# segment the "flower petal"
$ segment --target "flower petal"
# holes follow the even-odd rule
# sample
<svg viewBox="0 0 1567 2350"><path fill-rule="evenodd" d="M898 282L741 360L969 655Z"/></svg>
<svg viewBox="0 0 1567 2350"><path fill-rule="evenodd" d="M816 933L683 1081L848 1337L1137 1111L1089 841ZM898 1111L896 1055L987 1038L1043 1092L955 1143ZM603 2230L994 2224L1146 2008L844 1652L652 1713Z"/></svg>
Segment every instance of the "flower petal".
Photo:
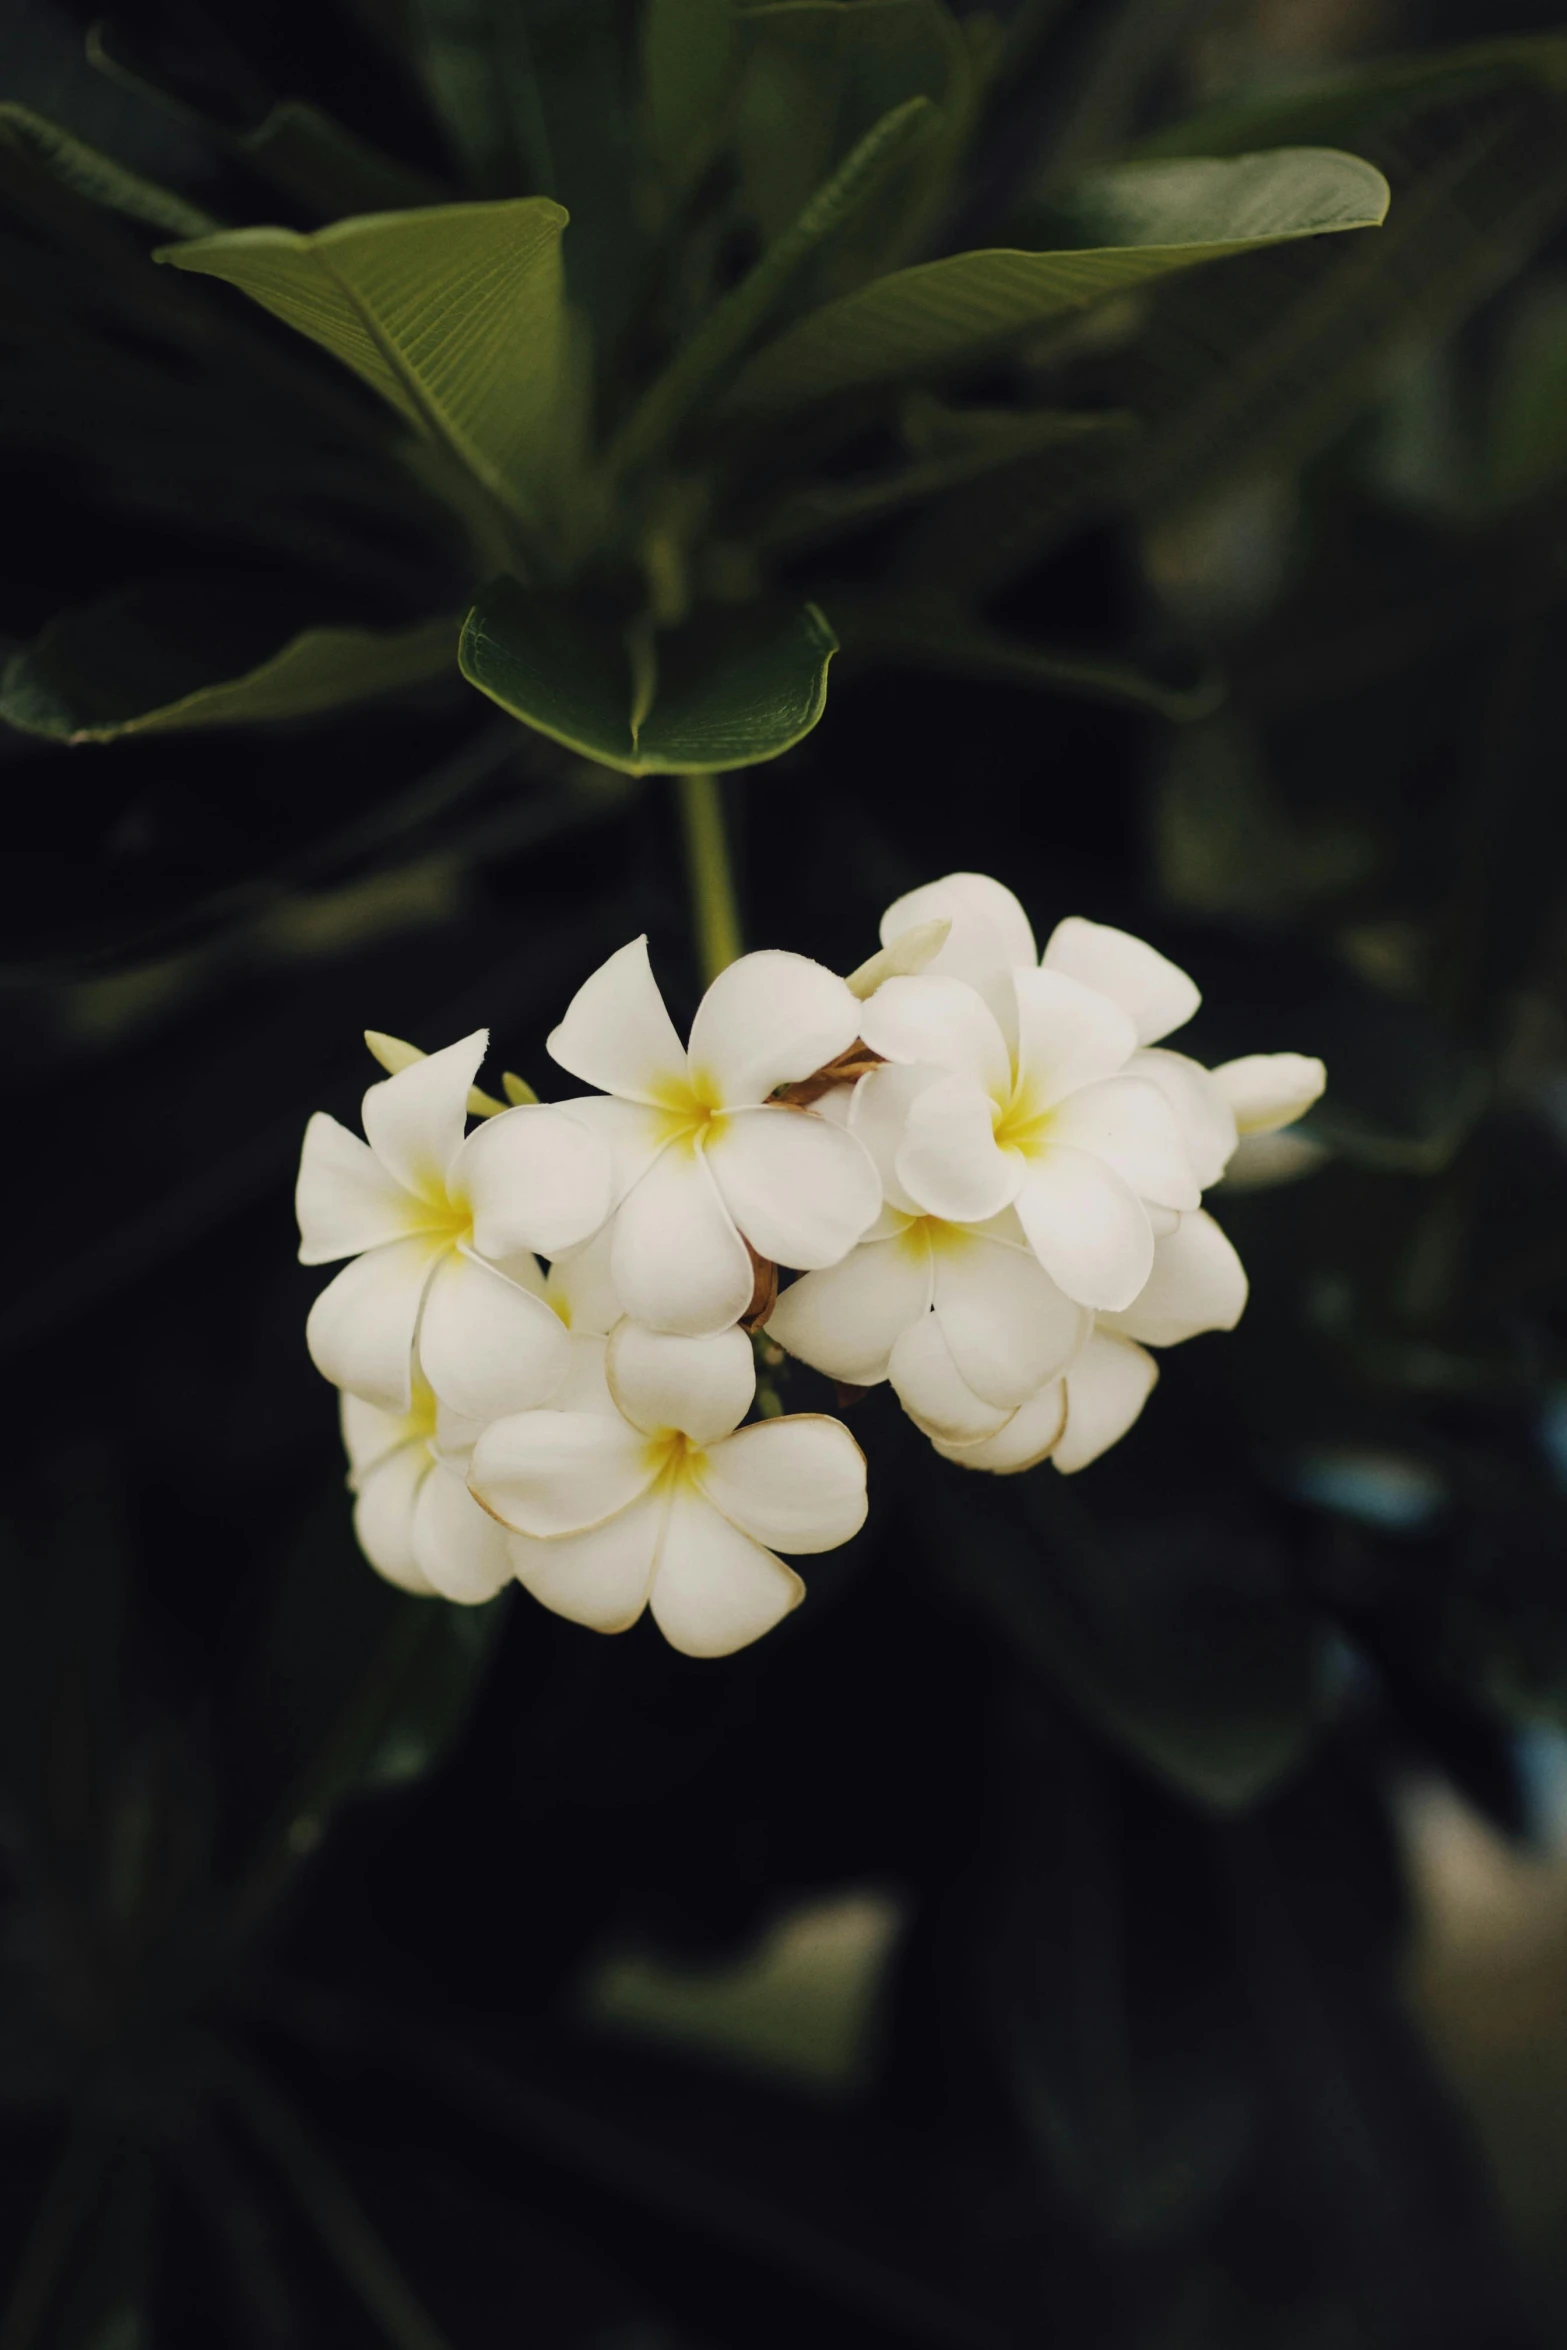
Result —
<svg viewBox="0 0 1567 2350"><path fill-rule="evenodd" d="M955 1442L975 1442L996 1432L1009 1417L1009 1407L993 1405L976 1394L962 1378L934 1313L909 1327L897 1340L890 1357L889 1378L906 1412L927 1434Z"/></svg>
<svg viewBox="0 0 1567 2350"><path fill-rule="evenodd" d="M1327 1084L1325 1066L1319 1059L1292 1053L1246 1056L1218 1066L1211 1074L1231 1107L1239 1132L1244 1135L1270 1132L1288 1126L1305 1113L1319 1097Z"/></svg>
<svg viewBox="0 0 1567 2350"><path fill-rule="evenodd" d="M484 1029L421 1059L367 1089L361 1109L365 1133L377 1157L398 1181L421 1198L433 1202L445 1201L448 1172L463 1140L468 1096L487 1048L489 1031Z"/></svg>
<svg viewBox="0 0 1567 2350"><path fill-rule="evenodd" d="M968 1223L988 1220L1014 1201L1025 1172L1025 1163L1017 1151L1001 1148L995 1139L993 1099L970 1078L949 1075L921 1091L911 1104L896 1162L898 1180L904 1192L926 1213L953 1222Z"/></svg>
<svg viewBox="0 0 1567 2350"><path fill-rule="evenodd" d="M407 1191L387 1170L367 1144L325 1113L312 1114L305 1131L295 1196L300 1233L299 1262L312 1265L331 1262L386 1244L431 1226L431 1204Z"/></svg>
<svg viewBox="0 0 1567 2350"><path fill-rule="evenodd" d="M567 1368L561 1384L552 1400L551 1408L565 1412L590 1412L616 1419L621 1417L608 1385L606 1367L607 1339L597 1334L572 1332L569 1336Z"/></svg>
<svg viewBox="0 0 1567 2350"><path fill-rule="evenodd" d="M1051 1150L1032 1162L1015 1206L1034 1253L1061 1289L1079 1304L1113 1312L1130 1304L1142 1288L1152 1267L1154 1241L1145 1210L1122 1176L1090 1153L1063 1148Z"/></svg>
<svg viewBox="0 0 1567 2350"><path fill-rule="evenodd" d="M861 1007L842 978L808 957L783 951L767 950L742 956L715 977L698 1006L690 1033L690 1061L694 1081L714 1106L736 1107L763 1102L778 1086L805 1079L843 1052L858 1036Z"/></svg>
<svg viewBox="0 0 1567 2350"><path fill-rule="evenodd" d="M1064 1430L1066 1419L1066 1381L1056 1378L1027 1400L993 1436L972 1444L958 1445L934 1438L935 1450L959 1466L1001 1474L1016 1474L1033 1467L1050 1454Z"/></svg>
<svg viewBox="0 0 1567 2350"><path fill-rule="evenodd" d="M760 1421L712 1444L693 1473L707 1500L744 1533L769 1548L797 1554L818 1553L838 1547L857 1534L867 1515L866 1462L858 1444L841 1422L823 1415L801 1414Z"/></svg>
<svg viewBox="0 0 1567 2350"><path fill-rule="evenodd" d="M1041 969L1014 974L1019 1024L1018 1075L1029 1096L1041 1109L1052 1107L1081 1086L1119 1074L1137 1046L1136 1029L1127 1014L1101 994L1061 972Z"/></svg>
<svg viewBox="0 0 1567 2350"><path fill-rule="evenodd" d="M793 1269L813 1270L839 1263L875 1221L882 1205L881 1182L869 1154L852 1133L805 1110L770 1104L736 1111L711 1121L703 1145L708 1167L734 1224L760 1256Z"/></svg>
<svg viewBox="0 0 1567 2350"><path fill-rule="evenodd" d="M433 1425L433 1401L426 1395L407 1413L391 1413L345 1391L339 1397L340 1428L350 1467L349 1486L356 1491L373 1469L399 1447L412 1442L425 1443Z"/></svg>
<svg viewBox="0 0 1567 2350"><path fill-rule="evenodd" d="M1019 901L1011 891L989 876L958 872L906 894L886 910L879 933L885 946L918 925L944 919L951 924L946 941L925 967L928 971L964 981L985 996L1007 1033L1012 1033L1016 1008L1009 977L1015 969L1036 967L1039 958L1032 928Z"/></svg>
<svg viewBox="0 0 1567 2350"><path fill-rule="evenodd" d="M1121 1007L1134 1022L1139 1044L1150 1045L1190 1019L1201 1003L1200 991L1187 975L1150 945L1116 928L1073 915L1057 925L1042 957L1043 967L1066 974L1099 991Z"/></svg>
<svg viewBox="0 0 1567 2350"><path fill-rule="evenodd" d="M558 1317L541 1299L463 1246L446 1256L429 1283L418 1333L420 1364L436 1396L454 1411L482 1423L537 1408L549 1400L566 1371L568 1337Z"/></svg>
<svg viewBox="0 0 1567 2350"><path fill-rule="evenodd" d="M651 970L645 935L619 949L576 991L563 1019L547 1039L547 1049L557 1063L585 1082L632 1101L661 1106L689 1089L689 1065Z"/></svg>
<svg viewBox="0 0 1567 2350"><path fill-rule="evenodd" d="M1219 1180L1237 1144L1236 1121L1223 1092L1211 1072L1189 1057L1163 1048L1140 1049L1128 1063L1125 1075L1156 1083L1173 1112L1198 1189L1206 1189Z"/></svg>
<svg viewBox="0 0 1567 2350"><path fill-rule="evenodd" d="M1197 1209L1201 1196L1172 1110L1160 1087L1144 1079L1124 1076L1084 1086L1059 1103L1050 1118L1048 1150L1061 1147L1088 1152L1119 1173L1138 1197L1183 1212Z"/></svg>
<svg viewBox="0 0 1567 2350"><path fill-rule="evenodd" d="M804 1597L805 1585L794 1571L735 1527L683 1479L672 1492L651 1590L651 1611L666 1639L680 1652L699 1657L725 1656L753 1642L775 1626Z"/></svg>
<svg viewBox="0 0 1567 2350"><path fill-rule="evenodd" d="M1083 1343L1091 1326L1091 1316L1063 1293L1030 1252L965 1232L939 1236L933 1249L935 1316L955 1365L967 1386L988 1404L1016 1408L1062 1370Z"/></svg>
<svg viewBox="0 0 1567 2350"><path fill-rule="evenodd" d="M932 1293L930 1249L922 1226L910 1235L863 1243L837 1266L805 1275L781 1293L767 1324L767 1333L792 1356L835 1379L864 1387L886 1378L891 1350L904 1329L927 1313Z"/></svg>
<svg viewBox="0 0 1567 2350"><path fill-rule="evenodd" d="M646 1603L667 1506L667 1487L651 1491L605 1524L582 1533L544 1542L517 1535L511 1537L512 1566L518 1580L547 1608L564 1618L602 1633L622 1632L638 1619Z"/></svg>
<svg viewBox="0 0 1567 2350"><path fill-rule="evenodd" d="M477 1504L461 1476L436 1462L418 1490L413 1512L412 1541L418 1567L427 1584L444 1598L467 1606L489 1601L514 1575L507 1533Z"/></svg>
<svg viewBox="0 0 1567 2350"><path fill-rule="evenodd" d="M941 1080L941 1072L929 1067L888 1063L867 1072L852 1089L847 1114L847 1127L869 1152L879 1174L886 1202L905 1215L919 1215L919 1206L904 1190L896 1175L896 1156L903 1140L910 1108L919 1094Z"/></svg>
<svg viewBox="0 0 1567 2350"><path fill-rule="evenodd" d="M1175 1233L1156 1241L1151 1278L1132 1305L1119 1314L1103 1317L1101 1326L1145 1345L1165 1346L1179 1343L1204 1331L1234 1329L1248 1298L1247 1276L1237 1254L1221 1227L1204 1211L1183 1217Z"/></svg>
<svg viewBox="0 0 1567 2350"><path fill-rule="evenodd" d="M1005 1101L1011 1089L1012 1071L1007 1042L991 1008L975 989L954 978L927 976L889 979L861 1009L861 1033L866 1045L892 1063L921 1065L972 1078L999 1103Z"/></svg>
<svg viewBox="0 0 1567 2350"><path fill-rule="evenodd" d="M621 1317L623 1308L613 1283L611 1264L613 1229L607 1226L590 1240L556 1256L550 1267L544 1291L556 1312L573 1335L606 1335Z"/></svg>
<svg viewBox="0 0 1567 2350"><path fill-rule="evenodd" d="M628 1315L651 1326L690 1335L709 1335L733 1326L748 1305L755 1281L751 1258L725 1207L703 1153L682 1139L664 1151L623 1201L615 1217L611 1253L611 1276Z"/></svg>
<svg viewBox="0 0 1567 2350"><path fill-rule="evenodd" d="M754 1356L748 1336L736 1327L706 1338L677 1335L622 1320L607 1342L606 1370L610 1391L623 1417L650 1437L678 1430L700 1445L730 1433L744 1417L756 1393Z"/></svg>
<svg viewBox="0 0 1567 2350"><path fill-rule="evenodd" d="M1159 1376L1154 1358L1128 1340L1096 1331L1067 1375L1067 1424L1052 1453L1054 1464L1062 1474L1072 1474L1090 1464L1124 1436L1137 1419Z"/></svg>
<svg viewBox="0 0 1567 2350"><path fill-rule="evenodd" d="M434 1589L418 1565L413 1538L414 1511L421 1486L437 1472L425 1442L415 1440L400 1447L373 1467L363 1479L355 1501L353 1517L355 1535L364 1556L382 1577L407 1592L430 1596Z"/></svg>
<svg viewBox="0 0 1567 2350"><path fill-rule="evenodd" d="M613 1164L606 1140L585 1121L559 1106L522 1105L484 1120L466 1140L450 1174L451 1193L472 1208L474 1244L485 1257L501 1258L523 1249L551 1256L588 1238L603 1225L612 1207Z"/></svg>
<svg viewBox="0 0 1567 2350"><path fill-rule="evenodd" d="M345 1266L315 1300L306 1322L306 1346L318 1370L336 1385L389 1412L407 1413L412 1399L413 1349L421 1302L432 1266L446 1250L447 1242L439 1236L419 1235L364 1253Z"/></svg>
<svg viewBox="0 0 1567 2350"><path fill-rule="evenodd" d="M669 1143L673 1124L667 1111L637 1102L600 1094L571 1097L553 1107L569 1113L573 1119L587 1126L604 1144L611 1156L611 1206L618 1205Z"/></svg>
<svg viewBox="0 0 1567 2350"><path fill-rule="evenodd" d="M546 1539L587 1530L619 1514L651 1486L661 1469L661 1455L621 1419L597 1413L547 1410L521 1414L495 1422L478 1439L469 1468L469 1488L494 1517L515 1531Z"/></svg>

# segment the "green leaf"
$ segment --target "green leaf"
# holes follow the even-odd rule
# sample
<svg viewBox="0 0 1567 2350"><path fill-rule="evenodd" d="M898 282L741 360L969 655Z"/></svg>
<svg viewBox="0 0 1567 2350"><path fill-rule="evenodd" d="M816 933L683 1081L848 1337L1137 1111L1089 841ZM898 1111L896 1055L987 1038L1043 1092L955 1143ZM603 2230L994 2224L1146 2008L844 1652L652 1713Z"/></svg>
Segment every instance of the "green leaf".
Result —
<svg viewBox="0 0 1567 2350"><path fill-rule="evenodd" d="M524 723L602 764L633 774L731 770L770 760L792 747L817 724L825 704L827 668L838 642L817 607L701 615L647 647L637 634L570 610L559 597L538 595L503 577L483 590L464 624L459 655L463 672L475 686Z"/></svg>
<svg viewBox="0 0 1567 2350"><path fill-rule="evenodd" d="M738 60L735 13L729 0L647 0L642 19L642 70L649 148L666 183L677 196L689 188L711 161L725 138Z"/></svg>
<svg viewBox="0 0 1567 2350"><path fill-rule="evenodd" d="M851 390L974 364L1047 321L1199 263L1297 239L1377 225L1386 212L1390 192L1379 170L1356 157L1325 149L1299 149L1218 161L1129 164L1091 175L1056 216L1073 240L1056 250L969 252L894 273L805 318L746 366L726 405L737 418L771 413Z"/></svg>
<svg viewBox="0 0 1567 2350"><path fill-rule="evenodd" d="M920 96L940 107L946 133L910 161L862 218L854 238L836 243L819 297L836 294L919 249L946 187L973 109L973 74L968 46L943 0L764 0L738 9L743 61L735 134L743 207L767 243L781 236L837 166L886 114Z"/></svg>
<svg viewBox="0 0 1567 2350"><path fill-rule="evenodd" d="M86 200L168 235L201 237L219 226L211 216L174 193L138 176L20 104L0 102L0 151L8 151Z"/></svg>
<svg viewBox="0 0 1567 2350"><path fill-rule="evenodd" d="M456 454L504 507L521 519L534 519L559 480L573 372L559 248L567 214L548 198L529 198L500 203L449 206L349 219L308 235L271 227L242 230L162 249L154 257L182 269L225 279L334 355L389 401L407 420Z"/></svg>
<svg viewBox="0 0 1567 2350"><path fill-rule="evenodd" d="M1147 157L1220 156L1286 143L1361 139L1442 106L1524 85L1567 94L1567 37L1549 34L1468 45L1443 53L1388 59L1316 79L1229 98L1148 137L1137 151Z"/></svg>
<svg viewBox="0 0 1567 2350"><path fill-rule="evenodd" d="M1182 723L1208 716L1223 699L1223 682L1215 672L1183 663L1184 674L1161 675L1150 666L1081 649L1037 646L997 629L956 604L935 595L835 600L851 656L872 652L887 661L937 673L1049 689L1112 706L1139 708Z"/></svg>
<svg viewBox="0 0 1567 2350"><path fill-rule="evenodd" d="M275 187L331 222L346 215L439 205L445 192L432 177L379 150L309 102L289 98L273 106L255 128L230 142L237 153Z"/></svg>
<svg viewBox="0 0 1567 2350"><path fill-rule="evenodd" d="M73 743L110 741L131 734L250 723L312 715L449 674L455 650L456 622L443 616L392 631L326 625L291 634L258 602L197 589L134 589L56 618L30 648L12 657L0 679L0 717L19 729Z"/></svg>

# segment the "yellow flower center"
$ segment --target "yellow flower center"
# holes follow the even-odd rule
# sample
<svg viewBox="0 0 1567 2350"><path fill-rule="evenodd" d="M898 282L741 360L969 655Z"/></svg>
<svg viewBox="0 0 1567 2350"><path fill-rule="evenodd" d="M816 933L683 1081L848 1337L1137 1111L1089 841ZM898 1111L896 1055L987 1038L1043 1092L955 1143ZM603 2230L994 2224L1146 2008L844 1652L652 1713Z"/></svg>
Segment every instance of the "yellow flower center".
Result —
<svg viewBox="0 0 1567 2350"><path fill-rule="evenodd" d="M673 1076L658 1086L657 1097L661 1123L661 1141L682 1142L692 1148L705 1136L714 1119L722 1113L723 1106L717 1085L705 1072L692 1071L690 1077Z"/></svg>
<svg viewBox="0 0 1567 2350"><path fill-rule="evenodd" d="M912 1256L919 1257L927 1251L949 1255L956 1253L969 1244L972 1236L967 1228L931 1215L920 1215L903 1219L895 1244Z"/></svg>
<svg viewBox="0 0 1567 2350"><path fill-rule="evenodd" d="M1033 1090L1020 1079L1015 1079L1006 1103L998 1103L995 1108L994 1135L999 1148L1016 1150L1026 1156L1033 1156L1043 1147L1052 1119L1052 1112L1040 1102Z"/></svg>
<svg viewBox="0 0 1567 2350"><path fill-rule="evenodd" d="M704 1450L679 1429L659 1429L647 1438L645 1458L657 1481L667 1484L690 1479L700 1468L705 1458Z"/></svg>

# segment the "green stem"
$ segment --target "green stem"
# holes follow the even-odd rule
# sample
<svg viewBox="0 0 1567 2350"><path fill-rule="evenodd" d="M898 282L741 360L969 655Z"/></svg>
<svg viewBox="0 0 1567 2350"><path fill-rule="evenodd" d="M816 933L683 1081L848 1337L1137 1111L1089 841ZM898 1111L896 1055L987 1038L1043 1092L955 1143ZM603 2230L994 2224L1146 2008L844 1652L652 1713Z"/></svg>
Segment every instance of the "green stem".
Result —
<svg viewBox="0 0 1567 2350"><path fill-rule="evenodd" d="M682 773L676 778L697 942L704 982L709 982L740 957L743 950L737 900L721 791L723 777L711 772Z"/></svg>

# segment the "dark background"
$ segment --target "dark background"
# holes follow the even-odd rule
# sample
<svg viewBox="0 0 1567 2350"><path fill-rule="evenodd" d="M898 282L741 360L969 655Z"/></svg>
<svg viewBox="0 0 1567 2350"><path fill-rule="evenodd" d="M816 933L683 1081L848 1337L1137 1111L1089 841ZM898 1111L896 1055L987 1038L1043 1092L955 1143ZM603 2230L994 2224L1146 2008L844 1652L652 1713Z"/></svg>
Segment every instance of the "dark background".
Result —
<svg viewBox="0 0 1567 2350"><path fill-rule="evenodd" d="M840 659L824 724L787 759L729 784L747 935L852 967L895 893L955 867L1004 877L1039 929L1076 910L1150 936L1204 986L1192 1051L1322 1053L1326 1163L1296 1184L1216 1202L1254 1284L1241 1329L1172 1354L1145 1420L1083 1478L970 1479L934 1459L882 1390L858 1409L873 1516L778 1634L718 1667L673 1655L650 1625L601 1641L513 1593L473 1617L400 1600L354 1551L332 1397L306 1361L289 1187L308 1111L355 1119L368 1025L435 1047L487 1020L504 1064L551 1091L543 1037L579 980L640 929L679 1019L698 991L669 787L589 775L460 684L326 723L65 749L2 732L7 1448L0 1724L7 1776L0 2240L7 2350L539 2343L564 2350L753 2350L800 2341L1145 2350L1435 2350L1554 2342L1567 2321L1560 2158L1527 2087L1560 2080L1567 1946L1533 1919L1527 1996L1466 1976L1410 2011L1406 1957L1429 1944L1458 1818L1543 1855L1559 1825L1567 1655L1567 1396L1563 1360L1567 966L1561 803L1567 260L1542 158L1567 158L1560 114L1505 130L1541 203L1456 298L1406 273L1407 334L1338 413L1248 467L1192 461L1192 501L1069 528L994 608L1010 628L1212 668L1224 699L1188 724L1030 686ZM160 473L157 438L115 462L39 421L24 381L3 441L4 635L22 644L62 605L142 580L293 584L313 550L229 529L242 455ZM1226 81L1549 25L1526 7L1297 5L1129 11L1128 127L1183 112ZM433 134L346 8L214 5L126 23L185 62L224 52L207 105L243 107L231 58L433 168ZM698 2047L670 1982L712 1986L803 1902L890 1924L869 2017L835 2067L811 2052L838 1989L824 1960L793 2041ZM3 0L6 91L236 219L277 214L195 130L81 63L82 22L62 6ZM995 138L993 170L1013 175L1112 13L1068 5ZM440 540L362 542L352 606L393 621L463 595ZM1178 374L1200 330L1175 294L1145 366ZM1470 2034L1463 2017L1501 1998L1517 2031Z"/></svg>

